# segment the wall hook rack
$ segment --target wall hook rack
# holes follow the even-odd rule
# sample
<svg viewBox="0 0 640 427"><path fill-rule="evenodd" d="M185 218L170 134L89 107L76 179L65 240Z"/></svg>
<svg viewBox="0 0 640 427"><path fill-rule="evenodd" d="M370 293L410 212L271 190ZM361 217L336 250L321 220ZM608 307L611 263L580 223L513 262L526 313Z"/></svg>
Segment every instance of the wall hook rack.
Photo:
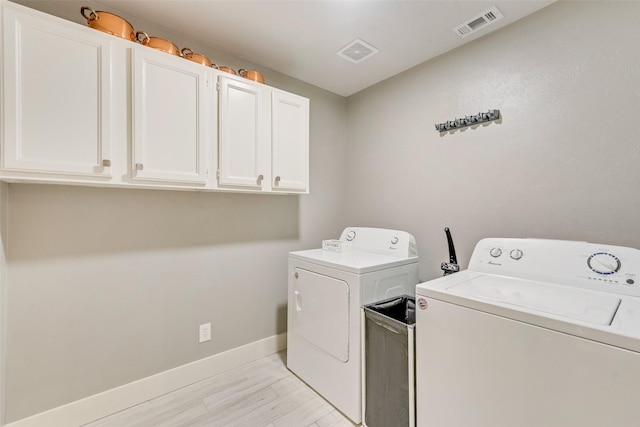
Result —
<svg viewBox="0 0 640 427"><path fill-rule="evenodd" d="M497 120L500 118L500 110L490 110L487 112L481 112L476 115L466 116L462 118L457 118L454 120L447 121L442 123L436 123L435 127L437 131L442 132L458 129L486 122Z"/></svg>

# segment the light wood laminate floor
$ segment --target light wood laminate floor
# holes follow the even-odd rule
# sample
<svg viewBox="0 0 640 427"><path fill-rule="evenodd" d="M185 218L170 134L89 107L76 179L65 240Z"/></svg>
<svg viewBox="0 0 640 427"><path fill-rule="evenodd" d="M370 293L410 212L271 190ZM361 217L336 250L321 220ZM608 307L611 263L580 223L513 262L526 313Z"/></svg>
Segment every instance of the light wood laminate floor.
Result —
<svg viewBox="0 0 640 427"><path fill-rule="evenodd" d="M299 379L286 369L286 352L280 352L227 372L196 383L85 425L85 427L175 427L187 426L228 427L323 427L327 426L340 427L354 427L351 422Z"/></svg>

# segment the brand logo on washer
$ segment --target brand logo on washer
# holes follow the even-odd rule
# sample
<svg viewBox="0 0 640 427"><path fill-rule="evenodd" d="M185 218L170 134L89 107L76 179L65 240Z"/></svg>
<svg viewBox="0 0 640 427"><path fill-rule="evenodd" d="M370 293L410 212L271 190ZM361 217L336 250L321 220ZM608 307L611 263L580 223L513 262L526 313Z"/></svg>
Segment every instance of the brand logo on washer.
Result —
<svg viewBox="0 0 640 427"><path fill-rule="evenodd" d="M418 300L418 304L421 309L423 310L427 308L428 306L428 305L427 301L423 298L419 298Z"/></svg>

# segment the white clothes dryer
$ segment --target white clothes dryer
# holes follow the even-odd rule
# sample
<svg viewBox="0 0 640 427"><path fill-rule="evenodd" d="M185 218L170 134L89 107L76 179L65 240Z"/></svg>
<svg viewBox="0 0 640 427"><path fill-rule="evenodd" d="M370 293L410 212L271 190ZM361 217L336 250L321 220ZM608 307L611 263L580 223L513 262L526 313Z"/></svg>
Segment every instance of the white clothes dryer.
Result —
<svg viewBox="0 0 640 427"><path fill-rule="evenodd" d="M343 231L339 241L330 241L321 249L290 252L288 264L288 308L287 367L340 411L357 424L362 420L361 306L384 299L405 294L414 295L415 287L418 282L418 259L416 242L412 235L403 231L371 228L349 227Z"/></svg>
<svg viewBox="0 0 640 427"><path fill-rule="evenodd" d="M416 288L416 391L417 425L422 426L472 426L477 427L526 426L637 426L640 422L640 407L635 398L640 380L640 250L631 248L582 242L534 239L491 239L482 239L476 246L467 270L420 284Z"/></svg>

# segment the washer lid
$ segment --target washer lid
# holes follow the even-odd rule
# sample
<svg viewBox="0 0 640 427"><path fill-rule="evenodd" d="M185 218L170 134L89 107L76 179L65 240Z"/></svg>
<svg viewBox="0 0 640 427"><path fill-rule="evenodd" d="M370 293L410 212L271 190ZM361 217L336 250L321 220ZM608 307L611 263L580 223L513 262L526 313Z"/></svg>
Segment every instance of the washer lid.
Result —
<svg viewBox="0 0 640 427"><path fill-rule="evenodd" d="M481 275L463 282L446 288L450 293L474 297L481 300L488 300L574 319L581 321L599 325L610 325L621 301L616 295L600 293L561 286L497 276L489 276Z"/></svg>

